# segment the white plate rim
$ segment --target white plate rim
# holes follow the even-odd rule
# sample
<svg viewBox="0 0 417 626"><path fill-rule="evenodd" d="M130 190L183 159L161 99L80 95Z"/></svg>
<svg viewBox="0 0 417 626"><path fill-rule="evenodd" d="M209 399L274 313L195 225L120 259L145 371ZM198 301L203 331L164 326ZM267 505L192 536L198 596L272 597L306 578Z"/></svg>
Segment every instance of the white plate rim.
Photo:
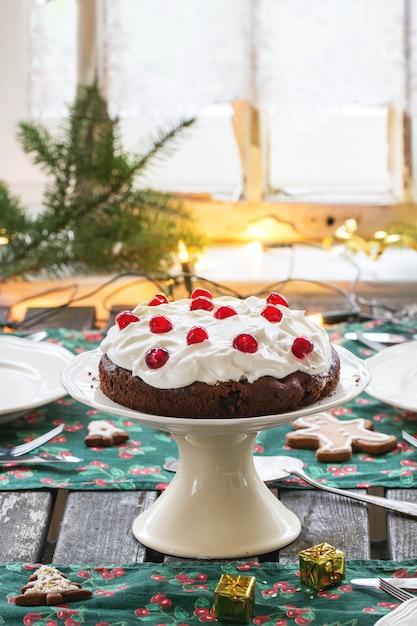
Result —
<svg viewBox="0 0 417 626"><path fill-rule="evenodd" d="M398 377L398 384L401 384L401 375L403 371L403 367L409 369L412 356L417 357L417 342L411 341L385 348L371 357L367 359L371 377L371 381L369 385L366 389L367 393L378 400L394 407L408 411L417 411L417 394L416 392L414 402L404 398L405 388L398 392L402 395L402 399L398 399L390 394L387 390L386 381L388 375L391 383L394 377ZM416 365L417 367L417 360L415 360Z"/></svg>
<svg viewBox="0 0 417 626"><path fill-rule="evenodd" d="M361 393L369 382L370 378L366 360L362 360L341 346L335 346L341 360L341 374L340 381L333 395L302 409L289 413L248 418L218 419L200 419L168 417L141 413L127 408L113 402L104 395L98 388L98 363L102 353L100 349L82 353L76 357L74 361L66 367L62 373L61 380L64 387L73 398L93 408L120 416L130 418L157 429L179 434L191 431L197 434L226 434L238 432L256 432L276 427L299 417L328 410L352 399Z"/></svg>
<svg viewBox="0 0 417 626"><path fill-rule="evenodd" d="M417 597L408 600L401 604L395 609L382 617L375 622L375 626L411 626L417 623Z"/></svg>
<svg viewBox="0 0 417 626"><path fill-rule="evenodd" d="M75 359L75 355L62 346L48 342L35 342L25 338L7 335L0 335L0 348L1 354L0 361L7 362L7 358L9 358L10 363L22 363L22 367L26 362L21 360L17 353L22 349L30 360L40 354L51 356L51 366L47 368L42 363L36 362L36 368L40 367L40 372L42 376L46 381L51 383L50 387L40 391L38 395L31 401L23 403L19 403L18 398L15 406L9 407L5 409L0 408L0 424L13 419L20 414L48 403L57 400L67 394L60 381L60 374L63 368L67 366ZM7 357L4 353L5 348L10 350L17 351L16 358ZM60 367L60 371L55 370L58 365Z"/></svg>

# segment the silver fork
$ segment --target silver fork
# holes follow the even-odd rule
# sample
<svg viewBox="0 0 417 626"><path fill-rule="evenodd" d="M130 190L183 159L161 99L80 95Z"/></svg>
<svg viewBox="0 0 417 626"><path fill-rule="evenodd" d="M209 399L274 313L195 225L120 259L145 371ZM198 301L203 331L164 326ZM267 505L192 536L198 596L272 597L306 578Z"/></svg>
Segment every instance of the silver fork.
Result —
<svg viewBox="0 0 417 626"><path fill-rule="evenodd" d="M23 444L18 445L11 448L5 447L0 447L0 459L5 456L12 458L19 457L28 453L29 452L34 450L50 440L62 432L64 425L62 424L42 435L30 441Z"/></svg>
<svg viewBox="0 0 417 626"><path fill-rule="evenodd" d="M401 602L404 602L410 599L417 597L404 589L399 587L396 587L389 582L379 577L378 580L379 588Z"/></svg>
<svg viewBox="0 0 417 626"><path fill-rule="evenodd" d="M417 447L417 440L416 438L405 431L402 431L402 438L406 441L411 445L415 447Z"/></svg>

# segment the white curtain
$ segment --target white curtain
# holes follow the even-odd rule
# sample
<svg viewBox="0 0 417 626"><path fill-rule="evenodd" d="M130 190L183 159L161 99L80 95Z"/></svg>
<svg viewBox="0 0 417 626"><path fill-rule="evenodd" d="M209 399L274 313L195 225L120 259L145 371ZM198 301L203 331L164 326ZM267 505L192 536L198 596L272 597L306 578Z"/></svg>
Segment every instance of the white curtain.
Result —
<svg viewBox="0 0 417 626"><path fill-rule="evenodd" d="M369 105L394 104L401 106L405 105L404 40L404 1L398 0L257 0L258 18L256 34L257 66L257 93L258 105L272 108L289 125L303 128L317 125L328 116L353 103Z"/></svg>
<svg viewBox="0 0 417 626"><path fill-rule="evenodd" d="M406 18L405 0L174 0L95 0L98 24L97 46L99 50L97 71L109 102L111 113L139 120L145 131L197 113L204 107L216 102L246 99L259 108L275 112L283 122L302 129L314 127L344 106L354 103L375 105L393 103L401 107L406 105L406 83L404 30ZM32 65L32 98L34 111L62 114L62 104L69 101L66 93L63 98L63 79L72 80L71 50L57 30L48 36L42 23L42 14L56 2L56 20L60 14L65 23L65 4L74 4L74 0L56 0L40 6L33 0L31 35Z"/></svg>
<svg viewBox="0 0 417 626"><path fill-rule="evenodd" d="M127 116L136 116L149 126L178 115L194 113L209 103L245 98L256 106L277 112L282 121L300 128L315 126L331 114L352 103L404 105L405 89L404 56L404 30L405 8L403 0L175 0L103 0L107 11L103 14L104 72L109 99L113 109Z"/></svg>
<svg viewBox="0 0 417 626"><path fill-rule="evenodd" d="M35 118L59 119L67 113L68 105L74 100L77 78L77 56L76 52L77 36L76 30L77 22L77 0L58 0L42 4L36 0L32 0L30 5L28 46L29 68L28 85L30 114Z"/></svg>

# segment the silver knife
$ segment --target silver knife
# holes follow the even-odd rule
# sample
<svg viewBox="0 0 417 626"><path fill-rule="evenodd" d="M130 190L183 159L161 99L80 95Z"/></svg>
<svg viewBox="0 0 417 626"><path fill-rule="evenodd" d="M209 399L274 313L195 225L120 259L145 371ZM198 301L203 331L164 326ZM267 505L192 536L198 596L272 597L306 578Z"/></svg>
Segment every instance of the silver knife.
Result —
<svg viewBox="0 0 417 626"><path fill-rule="evenodd" d="M374 341L378 343L389 344L395 344L404 343L410 341L417 340L417 334L410 334L410 335L398 333L370 332L364 332L360 333L352 332L346 332L344 337L351 340L358 340L362 337L369 341Z"/></svg>
<svg viewBox="0 0 417 626"><path fill-rule="evenodd" d="M383 578L394 586L400 588L409 589L413 589L417 590L417 578L401 578L398 577L394 578ZM349 581L354 585L379 587L378 578L356 578Z"/></svg>
<svg viewBox="0 0 417 626"><path fill-rule="evenodd" d="M51 455L45 455L41 456L35 455L26 455L19 457L8 458L0 457L0 466L8 465L12 467L37 464L54 463L76 463L81 462L84 460L78 457L70 456L64 456L60 457Z"/></svg>

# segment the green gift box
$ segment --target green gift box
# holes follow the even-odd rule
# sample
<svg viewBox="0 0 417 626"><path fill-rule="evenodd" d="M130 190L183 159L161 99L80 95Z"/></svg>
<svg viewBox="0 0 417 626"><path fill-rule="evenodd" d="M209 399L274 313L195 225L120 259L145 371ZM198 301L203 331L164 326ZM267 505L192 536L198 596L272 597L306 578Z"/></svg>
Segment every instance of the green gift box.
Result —
<svg viewBox="0 0 417 626"><path fill-rule="evenodd" d="M345 564L344 553L327 543L322 543L299 553L300 565L300 577L302 582L306 585L320 591L340 583L345 577Z"/></svg>
<svg viewBox="0 0 417 626"><path fill-rule="evenodd" d="M244 624L249 622L253 609L255 601L255 589L256 577L225 574L221 576L214 593L214 603L216 619L219 621L227 621Z"/></svg>

